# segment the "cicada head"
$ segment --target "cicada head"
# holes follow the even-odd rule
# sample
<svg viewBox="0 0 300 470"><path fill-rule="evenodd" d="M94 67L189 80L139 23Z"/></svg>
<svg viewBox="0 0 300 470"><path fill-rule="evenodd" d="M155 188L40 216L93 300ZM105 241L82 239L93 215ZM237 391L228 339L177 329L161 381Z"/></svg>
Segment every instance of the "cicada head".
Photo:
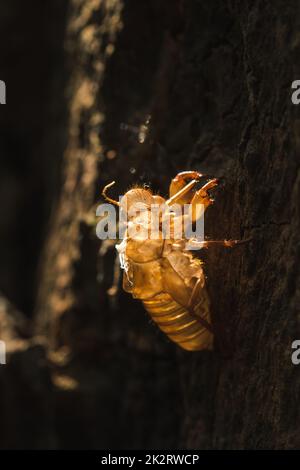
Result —
<svg viewBox="0 0 300 470"><path fill-rule="evenodd" d="M152 194L150 191L143 188L133 188L126 192L124 196L121 199L121 203L120 205L122 210L126 211L127 214L134 211L132 210L138 207L142 208L143 206L148 211L151 207L153 200Z"/></svg>

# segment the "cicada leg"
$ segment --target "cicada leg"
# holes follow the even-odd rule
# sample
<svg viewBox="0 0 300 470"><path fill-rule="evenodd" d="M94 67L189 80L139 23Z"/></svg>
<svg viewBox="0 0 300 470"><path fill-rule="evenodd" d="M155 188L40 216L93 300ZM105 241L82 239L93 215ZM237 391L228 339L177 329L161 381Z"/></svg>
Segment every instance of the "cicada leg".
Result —
<svg viewBox="0 0 300 470"><path fill-rule="evenodd" d="M120 264L118 255L117 257L116 255L114 263L113 280L112 286L108 289L107 293L114 303L116 297L117 297L119 290L121 275Z"/></svg>
<svg viewBox="0 0 300 470"><path fill-rule="evenodd" d="M250 242L253 238L247 238L249 239L241 240L205 240L201 241L194 239L189 239L188 244L190 249L197 249L208 248L211 246L220 246L232 248L232 247Z"/></svg>
<svg viewBox="0 0 300 470"><path fill-rule="evenodd" d="M168 206L172 206L174 204L179 204L181 205L190 203L193 196L193 190L195 186L203 175L196 171L186 171L178 174L172 181L169 188L169 194L170 196L166 203Z"/></svg>
<svg viewBox="0 0 300 470"><path fill-rule="evenodd" d="M190 216L191 222L195 222L197 220L202 216L204 212L214 201L208 193L208 190L212 189L218 185L218 179L213 179L209 181L197 191L195 193L191 201L190 212Z"/></svg>
<svg viewBox="0 0 300 470"><path fill-rule="evenodd" d="M169 197L171 198L184 188L187 184L189 180L196 180L198 181L203 175L200 173L196 171L185 171L180 173L176 175L176 177L172 179L169 189Z"/></svg>
<svg viewBox="0 0 300 470"><path fill-rule="evenodd" d="M118 255L116 255L114 262L113 277L113 281L111 287L107 291L109 302L111 304L112 310L116 310L118 302L118 298L120 283L121 275L120 264ZM105 270L106 256L110 250L115 248L115 240L111 240L107 239L102 242L99 252L98 256L97 267L98 274L97 276L97 280L102 283L104 280Z"/></svg>

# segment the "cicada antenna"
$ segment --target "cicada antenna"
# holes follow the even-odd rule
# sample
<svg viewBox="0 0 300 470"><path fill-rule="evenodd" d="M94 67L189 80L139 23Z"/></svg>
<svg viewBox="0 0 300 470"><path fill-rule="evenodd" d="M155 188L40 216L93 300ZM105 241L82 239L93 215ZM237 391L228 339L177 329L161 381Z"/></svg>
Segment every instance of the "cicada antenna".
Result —
<svg viewBox="0 0 300 470"><path fill-rule="evenodd" d="M115 184L115 181L113 181L105 186L102 191L102 196L109 202L115 205L120 206L120 203L112 199L106 194L107 190Z"/></svg>

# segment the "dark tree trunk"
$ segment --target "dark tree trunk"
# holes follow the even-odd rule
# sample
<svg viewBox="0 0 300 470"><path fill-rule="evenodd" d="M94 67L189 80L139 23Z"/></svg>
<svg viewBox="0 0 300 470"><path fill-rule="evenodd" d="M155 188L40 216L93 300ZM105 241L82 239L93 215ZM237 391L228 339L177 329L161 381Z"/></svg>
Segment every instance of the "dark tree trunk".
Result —
<svg viewBox="0 0 300 470"><path fill-rule="evenodd" d="M47 208L52 201L52 216L48 221L49 232L40 261L37 301L31 333L12 325L8 327L11 345L7 366L0 370L6 414L11 411L19 431L18 438L10 428L1 447L112 448L178 448L221 449L298 448L300 373L291 361L291 342L300 337L298 308L299 300L299 121L297 107L291 104L291 82L300 78L299 41L299 9L296 1L266 1L134 0L70 0L65 40L68 84L67 101L61 101L61 126L52 126L47 142L53 151L56 136L66 144L60 176L59 147L55 170L49 177L57 191L48 191ZM214 206L209 208L205 222L205 235L212 239L251 238L251 242L233 249L213 248L203 254L216 336L214 352L182 352L153 326L139 303L122 292L113 300L106 294L113 277L114 249L104 253L90 220L104 184L116 179L115 196L134 184L150 183L165 196L172 175L192 168L221 179ZM35 410L30 418L14 410L21 405ZM33 429L31 442L23 438L29 418ZM24 382L27 392L20 396L10 392ZM51 164L48 150L47 164L42 171L45 179ZM146 139L141 143L141 129L148 122ZM38 364L33 375L28 360ZM14 346L15 336L22 339L22 346ZM44 440L36 431L44 428Z"/></svg>

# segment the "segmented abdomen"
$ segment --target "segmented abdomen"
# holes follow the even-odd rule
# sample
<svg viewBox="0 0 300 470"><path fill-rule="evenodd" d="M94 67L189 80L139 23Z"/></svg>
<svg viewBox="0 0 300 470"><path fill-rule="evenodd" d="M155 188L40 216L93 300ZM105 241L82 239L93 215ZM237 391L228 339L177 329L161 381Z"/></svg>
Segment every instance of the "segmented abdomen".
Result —
<svg viewBox="0 0 300 470"><path fill-rule="evenodd" d="M185 308L172 299L170 295L164 293L156 296L149 300L143 300L143 304L153 320L166 335L174 342L183 348L190 351L195 350L210 349L212 346L213 335L201 322L197 317L198 316L209 323L209 313L208 306L204 299L200 299L196 311L192 314Z"/></svg>

